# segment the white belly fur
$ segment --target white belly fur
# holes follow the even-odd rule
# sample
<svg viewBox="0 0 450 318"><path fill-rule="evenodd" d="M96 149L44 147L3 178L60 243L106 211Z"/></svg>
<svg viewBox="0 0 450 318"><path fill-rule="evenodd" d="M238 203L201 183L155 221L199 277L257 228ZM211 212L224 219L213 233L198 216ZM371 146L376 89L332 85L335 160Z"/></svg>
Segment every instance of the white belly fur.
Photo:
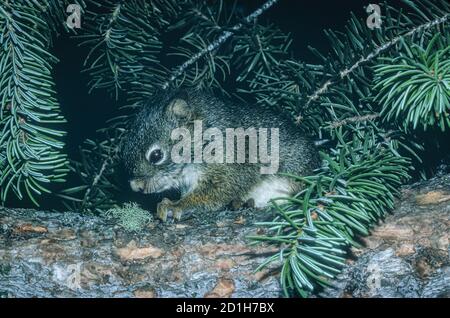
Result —
<svg viewBox="0 0 450 318"><path fill-rule="evenodd" d="M274 198L281 197L285 197L293 193L292 181L281 177L270 177L261 182L251 190L247 196L246 195L245 201L249 199L254 199L255 203L255 207L260 208L267 206L269 200Z"/></svg>

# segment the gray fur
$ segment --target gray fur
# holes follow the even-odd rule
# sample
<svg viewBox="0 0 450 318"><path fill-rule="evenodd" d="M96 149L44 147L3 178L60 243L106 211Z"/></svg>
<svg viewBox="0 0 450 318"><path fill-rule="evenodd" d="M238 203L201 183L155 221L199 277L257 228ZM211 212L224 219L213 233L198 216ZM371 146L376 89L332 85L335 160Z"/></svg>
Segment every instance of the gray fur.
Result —
<svg viewBox="0 0 450 318"><path fill-rule="evenodd" d="M251 105L237 104L230 101L221 99L199 90L177 90L179 91L161 92L154 97L136 117L121 148L123 161L126 168L131 178L145 180L145 187L144 192L157 192L171 188L177 188L181 190L182 198L176 203L171 202L171 206L182 210L198 208L204 208L210 210L220 209L234 199L243 200L252 188L269 176L260 174L260 164L208 164L204 163L178 164L172 163L170 159L170 150L175 141L171 141L170 137L173 129L184 126L191 130L192 136L192 121L200 118L203 122L203 131L210 127L216 127L225 132L225 128L279 128L280 136L280 161L279 172L287 172L298 175L309 175L319 166L320 160L314 143L303 135L300 131L291 121L275 111ZM145 157L145 153L149 147L157 143L166 154L164 163L157 165L149 164ZM176 98L186 101L190 112L189 118L179 118L168 111L168 105ZM198 171L201 175L199 182L193 186L186 183L181 176L187 174L188 168L192 171ZM294 185L292 191L299 190ZM166 200L166 206L170 205Z"/></svg>

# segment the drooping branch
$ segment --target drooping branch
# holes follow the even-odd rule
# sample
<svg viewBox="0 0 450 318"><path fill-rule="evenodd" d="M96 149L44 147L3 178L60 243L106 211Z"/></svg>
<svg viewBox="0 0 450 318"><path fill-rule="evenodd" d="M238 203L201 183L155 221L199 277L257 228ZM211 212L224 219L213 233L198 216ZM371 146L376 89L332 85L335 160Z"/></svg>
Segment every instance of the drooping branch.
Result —
<svg viewBox="0 0 450 318"><path fill-rule="evenodd" d="M357 116L346 118L342 120L332 122L328 127L334 129L351 123L355 123L368 121L376 119L380 117L380 114L376 113L374 114L370 114L361 116Z"/></svg>
<svg viewBox="0 0 450 318"><path fill-rule="evenodd" d="M89 187L85 193L83 200L82 207L84 207L86 203L89 199L89 197L92 191L97 185L100 180L103 176L105 171L106 171L108 165L110 165L114 160L114 158L118 153L120 149L119 146L116 146L103 162L100 168L98 173L94 176L91 186Z"/></svg>
<svg viewBox="0 0 450 318"><path fill-rule="evenodd" d="M243 23L239 23L233 26L230 31L224 31L214 42L210 44L205 48L201 50L194 55L189 59L179 66L169 79L162 87L163 89L167 89L172 82L182 75L185 70L190 66L197 62L201 58L207 54L217 49L233 35L233 34L241 29L245 23L249 23L253 21L275 4L279 1L277 0L269 0L260 7L252 13L244 18L244 22Z"/></svg>
<svg viewBox="0 0 450 318"><path fill-rule="evenodd" d="M394 38L382 45L378 47L372 52L366 56L361 57L356 63L349 67L339 72L339 75L334 79L329 79L319 88L312 94L308 98L304 108L304 111L309 107L311 103L315 101L321 96L328 91L330 86L336 84L347 77L362 65L366 63L371 61L377 57L382 53L390 49L400 42L404 38L412 36L418 33L429 29L435 26L443 24L448 21L449 15L448 13L443 16L418 26L412 29L406 33L398 36Z"/></svg>

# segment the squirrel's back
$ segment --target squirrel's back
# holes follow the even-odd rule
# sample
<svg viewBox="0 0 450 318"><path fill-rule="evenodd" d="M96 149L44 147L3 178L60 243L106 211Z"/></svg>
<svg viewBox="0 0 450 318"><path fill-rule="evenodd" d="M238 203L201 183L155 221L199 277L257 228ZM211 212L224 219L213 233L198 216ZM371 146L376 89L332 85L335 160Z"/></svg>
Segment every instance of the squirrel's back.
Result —
<svg viewBox="0 0 450 318"><path fill-rule="evenodd" d="M273 128L279 128L279 140L280 172L287 172L300 175L305 175L309 174L320 165L320 159L316 147L311 139L304 135L300 129L286 115L269 108L243 103L238 103L220 98L201 90L187 90L185 92L188 103L192 106L202 119L205 125L209 127L216 127L222 130L229 128L266 128L269 130Z"/></svg>

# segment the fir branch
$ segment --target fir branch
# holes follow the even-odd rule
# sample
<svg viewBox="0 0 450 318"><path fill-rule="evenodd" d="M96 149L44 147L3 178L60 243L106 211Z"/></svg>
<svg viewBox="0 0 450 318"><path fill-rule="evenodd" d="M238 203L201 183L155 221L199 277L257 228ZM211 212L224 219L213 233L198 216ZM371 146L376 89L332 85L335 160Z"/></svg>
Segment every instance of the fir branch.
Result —
<svg viewBox="0 0 450 318"><path fill-rule="evenodd" d="M157 0L149 1L132 0L128 1L105 1L100 4L95 0L90 0L85 20L84 34L77 37L83 40L80 44L92 46L84 62L84 72L88 72L92 77L89 83L90 90L104 88L113 93L117 101L121 91L130 91L139 96L146 95L151 90L156 87L158 83L163 81L164 70L160 66L158 59L162 46L160 38L161 29L169 23L165 19L166 14L162 14L159 6L166 6L177 5L174 0L161 3ZM97 6L102 10L96 10Z"/></svg>
<svg viewBox="0 0 450 318"><path fill-rule="evenodd" d="M336 84L341 80L345 79L357 69L366 63L372 61L376 58L382 53L392 48L396 45L401 41L416 34L421 33L438 25L443 24L448 21L450 14L447 13L441 17L435 19L431 21L418 26L405 33L394 38L377 47L375 50L366 56L360 58L356 63L349 67L339 72L339 76L337 78L328 80L311 95L308 98L305 104L304 111L306 111L313 101L314 102L319 99L319 97L329 91L329 87Z"/></svg>
<svg viewBox="0 0 450 318"><path fill-rule="evenodd" d="M328 128L335 129L346 125L350 123L357 123L374 120L380 117L380 114L366 114L368 115L350 117L348 118L330 123L330 125L326 127Z"/></svg>
<svg viewBox="0 0 450 318"><path fill-rule="evenodd" d="M448 21L450 14L447 14L442 17L429 22L414 28L405 34L400 36L396 37L375 49L375 51L365 57L363 57L359 60L353 65L351 67L340 72L340 78L343 79L364 63L371 61L385 51L391 48L397 44L402 40L406 38L422 32L431 28L438 25L443 24Z"/></svg>
<svg viewBox="0 0 450 318"><path fill-rule="evenodd" d="M425 46L405 43L402 52L399 56L380 59L381 63L375 67L375 83L374 90L379 92L375 99L382 105L382 111L383 119L387 121L395 121L406 129L423 129L439 127L443 132L450 127L450 75L448 71L450 67L450 29L444 29L444 33L438 32Z"/></svg>
<svg viewBox="0 0 450 318"><path fill-rule="evenodd" d="M84 144L80 149L82 159L80 162L72 161L71 167L72 173L80 178L80 185L70 188L65 189L57 195L64 200L63 202L68 208L85 212L92 212L103 213L109 209L117 205L117 195L121 190L121 185L118 178L117 169L119 162L120 143L125 131L122 126L126 125L126 121L121 122L118 118L111 122L108 128L99 131L101 137L100 141L86 140Z"/></svg>
<svg viewBox="0 0 450 318"><path fill-rule="evenodd" d="M277 246L278 252L268 257L259 270L274 262L281 261L281 282L286 296L297 294L305 297L322 287L328 286L345 264L346 249L350 246L359 246L354 237L358 235L368 235L370 228L376 224L394 204L394 196L399 193L399 187L404 180L409 178L407 173L409 160L396 155L385 146L370 147L370 138L363 136L358 138L348 137L353 141L340 143L337 148L331 150L331 155L323 153L324 166L315 176L290 176L303 184L307 187L295 196L277 199L272 202L272 208L278 215L271 221L256 224L267 229L267 234L249 237L257 242L264 242ZM344 141L344 134L338 138Z"/></svg>
<svg viewBox="0 0 450 318"><path fill-rule="evenodd" d="M195 54L188 60L179 66L171 76L162 86L163 89L168 89L171 83L184 73L187 68L196 63L199 59L217 49L225 42L236 32L240 30L243 27L244 23L249 23L255 20L262 14L279 1L277 0L268 0L259 8L246 17L244 18L244 22L235 25L231 27L231 31L224 31L215 41L204 48Z"/></svg>
<svg viewBox="0 0 450 318"><path fill-rule="evenodd" d="M112 164L114 161L114 157L118 156L119 150L119 145L112 150L112 154L108 155L106 159L103 162L98 172L94 177L92 183L88 189L86 191L84 195L81 207L83 210L86 206L86 202L90 199L90 195L93 190L98 184L99 182L103 177L108 165Z"/></svg>
<svg viewBox="0 0 450 318"><path fill-rule="evenodd" d="M59 105L56 99L55 85L51 76L53 64L58 60L49 53L49 45L51 38L49 22L41 16L48 17L45 13L41 12L42 8L34 2L22 1L0 3L0 143L0 186L1 202L5 202L11 189L17 198L22 199L27 196L34 204L39 205L36 197L44 193L50 193L48 187L51 182L64 182L68 169L68 161L66 155L60 152L65 143L61 140L65 132L55 127L65 122L60 112Z"/></svg>

